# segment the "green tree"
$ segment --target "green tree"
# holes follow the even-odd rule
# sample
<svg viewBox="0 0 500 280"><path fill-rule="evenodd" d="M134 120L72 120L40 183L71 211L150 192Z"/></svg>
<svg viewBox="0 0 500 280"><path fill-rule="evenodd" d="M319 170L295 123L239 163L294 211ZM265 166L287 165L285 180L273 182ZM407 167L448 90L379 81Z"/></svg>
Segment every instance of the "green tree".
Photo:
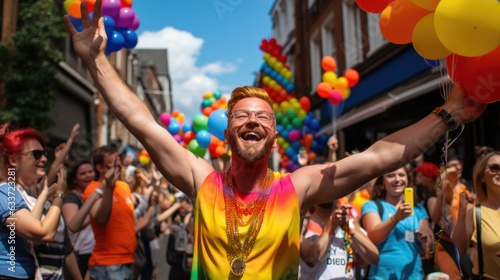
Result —
<svg viewBox="0 0 500 280"><path fill-rule="evenodd" d="M7 122L19 126L29 126L47 132L53 127L54 121L49 118L48 113L53 110L58 83L56 76L58 69L58 63L63 57L60 49L61 43L66 35L60 12L60 7L55 1L47 0L21 0L19 2L16 32L12 34L9 41L0 43L0 84L2 84L2 107L0 111L0 122Z"/></svg>

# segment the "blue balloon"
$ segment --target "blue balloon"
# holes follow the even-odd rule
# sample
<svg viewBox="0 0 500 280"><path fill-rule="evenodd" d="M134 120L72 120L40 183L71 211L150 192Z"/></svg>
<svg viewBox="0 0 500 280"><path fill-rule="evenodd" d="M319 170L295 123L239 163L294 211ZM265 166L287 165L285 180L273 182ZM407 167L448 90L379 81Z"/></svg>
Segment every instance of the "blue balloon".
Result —
<svg viewBox="0 0 500 280"><path fill-rule="evenodd" d="M83 30L83 26L82 21L83 20L75 18L68 15L68 17L70 20L75 29L80 32Z"/></svg>
<svg viewBox="0 0 500 280"><path fill-rule="evenodd" d="M117 31L113 31L113 33L112 37L108 38L107 44L106 47L106 51L113 52L119 51L122 47L123 48L125 41L124 37L121 33Z"/></svg>
<svg viewBox="0 0 500 280"><path fill-rule="evenodd" d="M196 139L200 147L204 148L208 148L211 142L211 136L209 132L205 130L201 130L196 133Z"/></svg>
<svg viewBox="0 0 500 280"><path fill-rule="evenodd" d="M124 34L122 33L124 36L125 40L124 47L128 49L132 49L133 48L137 45L138 41L138 37L135 31L129 29L127 30L126 30Z"/></svg>
<svg viewBox="0 0 500 280"><path fill-rule="evenodd" d="M113 36L113 32L115 29L115 22L113 18L109 16L103 16L104 23L105 27L106 35L107 33L108 38L110 38Z"/></svg>
<svg viewBox="0 0 500 280"><path fill-rule="evenodd" d="M226 114L227 110L228 109L217 109L211 113L208 119L208 132L209 132L219 139L224 141L224 132L227 127L228 123L228 119Z"/></svg>
<svg viewBox="0 0 500 280"><path fill-rule="evenodd" d="M192 126L189 124L185 123L182 128L183 132L185 133L191 131L192 131Z"/></svg>
<svg viewBox="0 0 500 280"><path fill-rule="evenodd" d="M303 145L299 142L301 141L294 141L290 143L290 146L294 148L295 150L299 150L302 146Z"/></svg>
<svg viewBox="0 0 500 280"><path fill-rule="evenodd" d="M171 135L175 135L179 133L180 129L180 126L177 120L173 118L172 118L170 123L167 128L167 130Z"/></svg>

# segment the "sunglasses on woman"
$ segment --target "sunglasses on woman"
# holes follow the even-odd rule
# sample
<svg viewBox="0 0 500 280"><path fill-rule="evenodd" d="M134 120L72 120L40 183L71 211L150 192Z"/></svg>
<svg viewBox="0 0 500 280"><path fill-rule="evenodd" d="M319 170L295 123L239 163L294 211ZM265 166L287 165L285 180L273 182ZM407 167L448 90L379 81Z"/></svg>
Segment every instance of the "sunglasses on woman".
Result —
<svg viewBox="0 0 500 280"><path fill-rule="evenodd" d="M493 173L499 173L500 171L500 165L496 164L491 164L487 166L489 170Z"/></svg>
<svg viewBox="0 0 500 280"><path fill-rule="evenodd" d="M25 154L32 153L33 157L36 159L34 160L39 160L44 154L47 158L47 152L44 150L34 150L24 153Z"/></svg>

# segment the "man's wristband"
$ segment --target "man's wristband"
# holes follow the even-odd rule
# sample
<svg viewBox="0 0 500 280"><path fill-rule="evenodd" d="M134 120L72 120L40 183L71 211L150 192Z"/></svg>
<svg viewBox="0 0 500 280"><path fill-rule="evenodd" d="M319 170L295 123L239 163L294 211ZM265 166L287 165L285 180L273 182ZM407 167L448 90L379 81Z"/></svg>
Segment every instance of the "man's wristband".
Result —
<svg viewBox="0 0 500 280"><path fill-rule="evenodd" d="M459 125L457 123L453 118L446 110L441 107L436 107L432 112L436 114L442 118L446 123L448 126L450 131L452 131L458 128Z"/></svg>

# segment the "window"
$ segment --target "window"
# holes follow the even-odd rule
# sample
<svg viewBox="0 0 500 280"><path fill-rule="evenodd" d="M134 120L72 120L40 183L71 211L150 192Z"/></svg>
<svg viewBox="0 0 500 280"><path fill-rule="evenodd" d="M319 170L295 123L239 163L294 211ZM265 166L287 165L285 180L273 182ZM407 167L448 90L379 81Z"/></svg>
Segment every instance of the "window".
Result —
<svg viewBox="0 0 500 280"><path fill-rule="evenodd" d="M345 42L343 46L345 54L346 62L346 68L350 68L362 61L363 47L362 42L361 29L362 31L361 22L360 10L354 0L345 0L343 3L343 10L344 18L343 16L344 32Z"/></svg>
<svg viewBox="0 0 500 280"><path fill-rule="evenodd" d="M322 24L321 32L322 44L322 55L324 56L328 55L332 56L336 58L337 54L335 35L334 24L333 20L334 16L333 12L331 12L326 18Z"/></svg>
<svg viewBox="0 0 500 280"><path fill-rule="evenodd" d="M313 86L314 93L315 91L316 85L321 82L322 76L321 78L322 73L322 70L320 62L321 62L321 42L320 35L318 31L317 31L312 34L311 35L310 44L310 48L311 76L311 83Z"/></svg>
<svg viewBox="0 0 500 280"><path fill-rule="evenodd" d="M385 39L381 33L379 26L379 14L369 13L368 14L368 36L369 50L368 54L370 54L374 52L381 47L386 44L387 41Z"/></svg>

